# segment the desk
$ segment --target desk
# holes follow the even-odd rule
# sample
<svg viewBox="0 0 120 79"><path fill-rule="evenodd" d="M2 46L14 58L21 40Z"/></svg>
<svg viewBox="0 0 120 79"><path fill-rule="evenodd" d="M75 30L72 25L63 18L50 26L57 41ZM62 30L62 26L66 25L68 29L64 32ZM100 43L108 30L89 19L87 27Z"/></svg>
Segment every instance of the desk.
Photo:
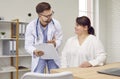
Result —
<svg viewBox="0 0 120 79"><path fill-rule="evenodd" d="M116 63L107 64L103 66L96 67L82 68L74 67L70 68L66 68L54 69L51 70L51 73L56 73L66 71L71 71L73 73L74 79L120 79L120 77L116 76L107 75L105 74L100 74L96 72L99 70L101 70L115 67L120 67L120 62Z"/></svg>

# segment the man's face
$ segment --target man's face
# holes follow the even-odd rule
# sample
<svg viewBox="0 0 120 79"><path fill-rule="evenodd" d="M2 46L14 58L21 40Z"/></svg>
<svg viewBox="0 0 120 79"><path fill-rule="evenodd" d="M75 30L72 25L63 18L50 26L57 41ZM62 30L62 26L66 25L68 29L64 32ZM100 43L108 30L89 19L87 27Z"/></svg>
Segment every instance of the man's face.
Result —
<svg viewBox="0 0 120 79"><path fill-rule="evenodd" d="M51 10L46 10L39 14L39 16L41 24L46 26L51 20L52 19L52 15L55 13L50 9Z"/></svg>

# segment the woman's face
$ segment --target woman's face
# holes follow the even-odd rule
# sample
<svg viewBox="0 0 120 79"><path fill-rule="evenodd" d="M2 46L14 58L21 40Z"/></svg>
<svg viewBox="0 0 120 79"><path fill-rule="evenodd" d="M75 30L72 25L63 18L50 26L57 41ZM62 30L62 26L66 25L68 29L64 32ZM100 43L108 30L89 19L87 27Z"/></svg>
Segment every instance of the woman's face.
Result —
<svg viewBox="0 0 120 79"><path fill-rule="evenodd" d="M87 32L87 26L83 26L78 24L77 22L75 28L75 32L77 35L81 35Z"/></svg>

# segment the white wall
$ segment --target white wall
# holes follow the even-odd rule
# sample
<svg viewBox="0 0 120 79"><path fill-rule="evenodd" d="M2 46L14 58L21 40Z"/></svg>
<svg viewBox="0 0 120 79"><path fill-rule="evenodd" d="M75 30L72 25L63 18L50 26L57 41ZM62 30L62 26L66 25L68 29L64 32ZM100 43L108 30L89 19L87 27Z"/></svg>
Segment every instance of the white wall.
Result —
<svg viewBox="0 0 120 79"><path fill-rule="evenodd" d="M107 20L106 22L107 15L106 17L107 13L106 8L107 7L106 4L106 0L92 0L94 1L93 10L94 8L93 12L94 10L94 16L93 14L94 18L94 25L97 38L99 38L102 42L106 50L106 26L107 22L106 24Z"/></svg>
<svg viewBox="0 0 120 79"><path fill-rule="evenodd" d="M74 33L75 19L78 15L78 0L0 0L0 16L3 16L5 20L10 20L15 19L17 18L21 20L19 21L29 21L27 14L30 13L32 13L32 17L29 19L33 19L37 17L37 15L35 11L35 7L39 2L44 1L48 2L50 3L52 7L55 12L54 17L58 20L59 20L62 26L64 35L63 42L62 46L60 50L62 50L62 49L67 38L73 35L74 35Z"/></svg>
<svg viewBox="0 0 120 79"><path fill-rule="evenodd" d="M108 14L107 19L107 44L108 58L108 62L120 62L120 38L119 33L120 35L120 0L107 0L108 4L106 5L108 5L107 10L108 11L107 16Z"/></svg>
<svg viewBox="0 0 120 79"><path fill-rule="evenodd" d="M94 23L96 35L99 40L100 38L100 40L102 43L104 47L106 52L107 52L107 36L106 38L107 34L106 30L108 29L106 29L107 27L106 28L107 22L107 10L106 12L107 8L107 4L106 6L107 1L105 0L93 0L94 2L93 7L94 11L93 9L94 13L94 16L93 14L94 18Z"/></svg>
<svg viewBox="0 0 120 79"><path fill-rule="evenodd" d="M0 0L0 16L3 16L5 20L10 20L16 18L20 19L22 21L26 21L27 15L27 13L31 12L34 16L33 17L37 16L36 15L34 9L35 6L38 1L34 2L36 1L30 0Z"/></svg>
<svg viewBox="0 0 120 79"><path fill-rule="evenodd" d="M120 30L120 20L119 22L120 18L120 0L99 0L99 37L102 41L104 45L108 56L107 61L109 63L116 62L120 62L120 36L119 38Z"/></svg>
<svg viewBox="0 0 120 79"><path fill-rule="evenodd" d="M107 16L107 10L106 12L107 8L106 10L107 7L106 2L108 1L104 0L99 0L99 37L101 41L102 41L104 46L105 46L105 50L106 48L106 40L107 42L106 37L106 32L107 34L106 30L107 20L106 22Z"/></svg>

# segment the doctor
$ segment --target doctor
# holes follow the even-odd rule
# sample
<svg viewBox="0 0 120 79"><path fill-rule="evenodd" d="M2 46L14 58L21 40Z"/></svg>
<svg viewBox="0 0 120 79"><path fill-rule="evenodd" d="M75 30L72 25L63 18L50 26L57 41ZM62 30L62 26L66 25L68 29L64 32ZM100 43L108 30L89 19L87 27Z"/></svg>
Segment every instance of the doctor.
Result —
<svg viewBox="0 0 120 79"><path fill-rule="evenodd" d="M32 69L31 69L33 72L44 73L44 70L46 66L47 66L49 73L51 68L52 69L59 68L60 63L59 58L57 59L43 59L39 57L43 55L44 55L44 51L38 50L34 47L34 45L38 45L42 43L52 43L56 49L56 51L61 44L62 38L63 37L62 33L62 29L58 21L53 18L52 17L52 16L54 13L52 9L51 8L50 4L46 2L43 2L39 3L36 7L36 11L38 15L38 18L29 23L26 29L25 38L25 48L27 52L31 54L32 58Z"/></svg>

